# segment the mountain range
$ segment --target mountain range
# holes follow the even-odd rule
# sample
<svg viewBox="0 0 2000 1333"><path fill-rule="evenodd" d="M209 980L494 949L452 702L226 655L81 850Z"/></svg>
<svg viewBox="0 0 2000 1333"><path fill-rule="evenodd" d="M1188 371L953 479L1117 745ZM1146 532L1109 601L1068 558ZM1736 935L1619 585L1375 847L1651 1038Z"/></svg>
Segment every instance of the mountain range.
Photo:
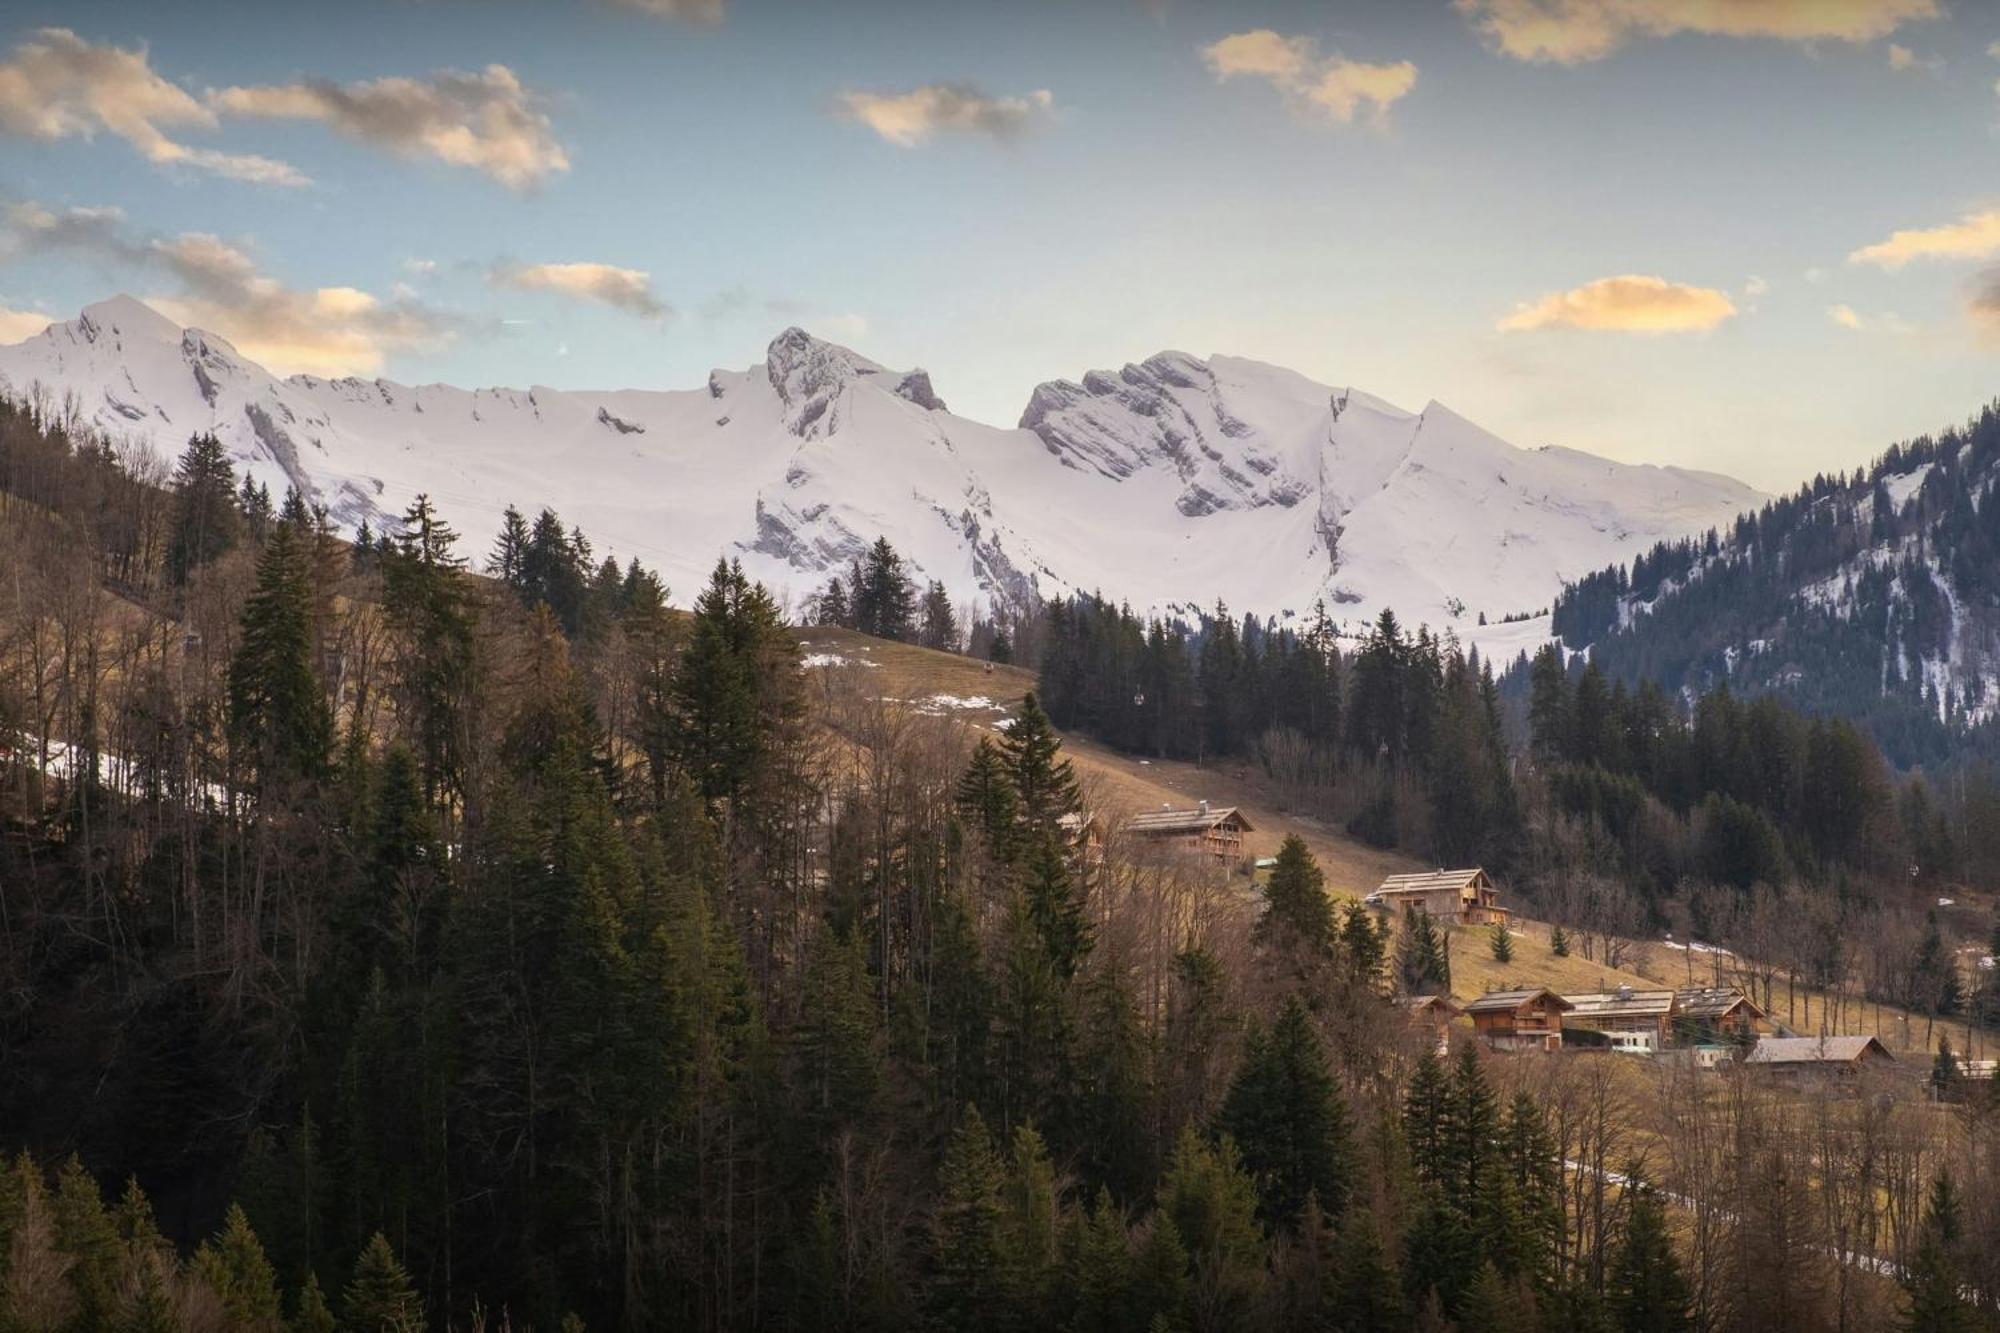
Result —
<svg viewBox="0 0 2000 1333"><path fill-rule="evenodd" d="M237 466L273 490L296 488L348 528L389 523L421 491L480 549L507 506L552 507L605 550L654 566L685 595L722 553L797 602L882 535L962 602L986 608L1090 590L1160 613L1228 602L1234 611L1301 617L1323 598L1334 617L1353 625L1382 609L1472 638L1545 638L1548 608L1566 580L1731 520L1764 498L1744 484L1712 473L1621 463L1564 448L1519 449L1434 401L1418 412L1254 360L1173 353L1036 387L1013 428L955 416L923 370L897 371L793 327L774 338L763 362L682 390L475 389L269 373L215 334L180 326L136 299L120 295L0 352L0 392L39 399L113 440L174 456L197 431L219 435Z"/></svg>

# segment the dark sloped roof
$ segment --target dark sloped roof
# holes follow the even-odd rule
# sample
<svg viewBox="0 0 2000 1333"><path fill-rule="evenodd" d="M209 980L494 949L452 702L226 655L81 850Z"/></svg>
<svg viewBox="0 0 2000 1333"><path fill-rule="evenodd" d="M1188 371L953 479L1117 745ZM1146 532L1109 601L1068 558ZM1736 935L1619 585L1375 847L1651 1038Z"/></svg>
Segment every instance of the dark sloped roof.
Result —
<svg viewBox="0 0 2000 1333"><path fill-rule="evenodd" d="M1481 868L1472 868L1392 875L1386 878L1376 892L1384 895L1463 891L1484 874Z"/></svg>
<svg viewBox="0 0 2000 1333"><path fill-rule="evenodd" d="M1253 827L1237 807L1213 807L1205 812L1199 809L1165 810L1144 813L1132 817L1124 826L1127 831L1148 835L1195 834L1205 832L1233 816L1247 831Z"/></svg>
<svg viewBox="0 0 2000 1333"><path fill-rule="evenodd" d="M1732 987L1682 989L1676 993L1678 1006L1682 1013L1691 1019L1709 1019L1723 1017L1739 1004L1747 1005L1761 1016L1763 1010L1743 992Z"/></svg>
<svg viewBox="0 0 2000 1333"><path fill-rule="evenodd" d="M1519 1009L1540 997L1547 997L1555 1001L1562 1009L1567 1010L1573 1007L1567 999L1546 987L1531 987L1488 992L1467 1003L1463 1009L1468 1013L1508 1012Z"/></svg>
<svg viewBox="0 0 2000 1333"><path fill-rule="evenodd" d="M1675 992L1671 990L1631 990L1567 995L1562 997L1570 1003L1578 1019L1606 1018L1659 1017L1669 1015L1675 1007Z"/></svg>
<svg viewBox="0 0 2000 1333"><path fill-rule="evenodd" d="M1746 1063L1766 1065L1789 1065L1851 1063L1870 1051L1891 1059L1895 1058L1878 1039L1870 1034L1856 1036L1762 1037L1746 1058Z"/></svg>

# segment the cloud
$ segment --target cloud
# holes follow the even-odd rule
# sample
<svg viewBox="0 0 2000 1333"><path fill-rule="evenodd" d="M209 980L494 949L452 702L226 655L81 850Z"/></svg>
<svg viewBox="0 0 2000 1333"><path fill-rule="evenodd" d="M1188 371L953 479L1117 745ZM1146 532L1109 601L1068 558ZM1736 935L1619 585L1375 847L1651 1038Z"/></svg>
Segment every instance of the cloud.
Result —
<svg viewBox="0 0 2000 1333"><path fill-rule="evenodd" d="M1956 223L1929 228L1896 230L1888 239L1853 251L1848 257L1849 263L1873 263L1890 270L1899 269L1914 259L1983 258L2000 250L2000 209L1966 215Z"/></svg>
<svg viewBox="0 0 2000 1333"><path fill-rule="evenodd" d="M1738 313L1729 296L1718 290L1668 282L1655 276L1623 275L1596 280L1569 291L1551 293L1530 304L1524 304L1497 325L1501 332L1518 332L1563 327L1585 330L1645 333L1693 332L1710 330Z"/></svg>
<svg viewBox="0 0 2000 1333"><path fill-rule="evenodd" d="M1764 277L1752 275L1747 280L1744 286L1745 295L1750 298L1760 297L1768 292L1771 284Z"/></svg>
<svg viewBox="0 0 2000 1333"><path fill-rule="evenodd" d="M662 319L671 313L670 308L653 293L648 272L593 262L548 263L527 265L505 262L495 265L488 277L493 283L522 290L552 292L576 299L608 305L643 318Z"/></svg>
<svg viewBox="0 0 2000 1333"><path fill-rule="evenodd" d="M1267 28L1228 35L1202 50L1204 60L1219 82L1244 76L1267 81L1295 105L1318 110L1341 124L1351 123L1365 106L1379 124L1391 106L1414 89L1418 75L1417 67L1409 61L1380 64L1353 61L1338 53L1322 58L1313 39L1304 36L1286 37Z"/></svg>
<svg viewBox="0 0 2000 1333"><path fill-rule="evenodd" d="M1908 47L1892 42L1887 48L1887 62L1890 69L1900 72L1916 71L1928 73L1937 73L1943 69L1945 63L1942 57L1922 57Z"/></svg>
<svg viewBox="0 0 2000 1333"><path fill-rule="evenodd" d="M1909 336L1918 332L1918 327L1894 312L1884 312L1878 315L1864 316L1846 304L1837 304L1827 308L1827 317L1838 326L1851 332L1884 333L1899 336Z"/></svg>
<svg viewBox="0 0 2000 1333"><path fill-rule="evenodd" d="M1004 141L1015 139L1051 114L1054 104L1053 93L1040 89L1021 97L994 97L966 84L931 84L900 93L849 91L839 96L840 113L865 125L888 143L905 148L919 147L941 133L970 133Z"/></svg>
<svg viewBox="0 0 2000 1333"><path fill-rule="evenodd" d="M698 23L712 24L722 22L725 10L724 0L611 0L617 7L657 16Z"/></svg>
<svg viewBox="0 0 2000 1333"><path fill-rule="evenodd" d="M1862 317L1848 305L1836 304L1828 308L1826 313L1831 321L1840 327L1853 331L1861 331L1865 326Z"/></svg>
<svg viewBox="0 0 2000 1333"><path fill-rule="evenodd" d="M514 189L529 189L570 168L566 152L555 138L540 98L526 89L508 66L494 64L477 73L444 69L424 79L389 77L343 85L313 78L283 85L229 88L210 94L209 105L222 114L241 117L308 120L323 123L350 138L409 157L429 157L452 165L473 168Z"/></svg>
<svg viewBox="0 0 2000 1333"><path fill-rule="evenodd" d="M129 229L118 210L74 208L57 213L32 202L9 210L5 257L55 250L79 254L107 264L172 278L176 290L147 298L150 305L177 322L218 333L246 356L278 374L311 373L331 376L378 373L391 352L443 346L457 334L455 319L407 298L387 302L349 285L296 290L263 272L248 252L212 234L144 235Z"/></svg>
<svg viewBox="0 0 2000 1333"><path fill-rule="evenodd" d="M1990 333L2000 334L2000 265L1984 268L1974 279L1967 304L1968 313L1974 322Z"/></svg>
<svg viewBox="0 0 2000 1333"><path fill-rule="evenodd" d="M25 340L38 334L52 322L49 316L38 311L13 309L0 304L0 344L11 345Z"/></svg>
<svg viewBox="0 0 2000 1333"><path fill-rule="evenodd" d="M1941 17L1939 0L1454 0L1454 6L1483 32L1494 49L1518 60L1572 64L1602 59L1632 39L1690 34L1737 38L1764 38L1794 42L1837 41L1860 44L1886 37L1906 23Z"/></svg>
<svg viewBox="0 0 2000 1333"><path fill-rule="evenodd" d="M184 128L213 131L219 124L215 111L151 69L148 49L89 43L66 28L43 28L20 42L0 67L0 133L47 142L74 137L90 139L101 133L120 138L154 165L189 168L252 183L291 186L307 184L307 178L287 164L261 156L230 154L184 144L167 132Z"/></svg>

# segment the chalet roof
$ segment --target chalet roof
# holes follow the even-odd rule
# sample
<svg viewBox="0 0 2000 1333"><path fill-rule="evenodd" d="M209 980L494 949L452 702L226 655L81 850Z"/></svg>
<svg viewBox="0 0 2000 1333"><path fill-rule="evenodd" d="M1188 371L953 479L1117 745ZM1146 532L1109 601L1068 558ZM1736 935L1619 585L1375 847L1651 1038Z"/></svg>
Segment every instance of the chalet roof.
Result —
<svg viewBox="0 0 2000 1333"><path fill-rule="evenodd" d="M1762 1037L1746 1058L1746 1063L1769 1065L1809 1065L1854 1063L1871 1052L1889 1059L1895 1058L1875 1036Z"/></svg>
<svg viewBox="0 0 2000 1333"><path fill-rule="evenodd" d="M1664 1017L1675 1011L1676 993L1671 990L1640 990L1624 987L1616 991L1565 995L1564 999L1569 1002L1577 1019Z"/></svg>
<svg viewBox="0 0 2000 1333"><path fill-rule="evenodd" d="M1126 831L1151 836L1193 835L1203 833L1232 818L1247 832L1254 828L1237 807L1211 807L1206 809L1168 809L1143 813L1132 817L1124 826Z"/></svg>
<svg viewBox="0 0 2000 1333"><path fill-rule="evenodd" d="M1553 1000L1560 1008L1566 1011L1574 1007L1566 998L1544 986L1487 992L1463 1006L1466 1013L1488 1013L1516 1011L1543 997Z"/></svg>
<svg viewBox="0 0 2000 1333"><path fill-rule="evenodd" d="M1456 891L1463 892L1486 879L1483 869L1475 868L1401 874L1388 876L1375 892L1384 896L1427 894Z"/></svg>
<svg viewBox="0 0 2000 1333"><path fill-rule="evenodd" d="M1448 995L1407 995L1395 997L1395 1005L1415 1013L1422 1013L1433 1008L1441 1008L1449 1015L1456 1015L1464 1012L1464 1008Z"/></svg>
<svg viewBox="0 0 2000 1333"><path fill-rule="evenodd" d="M1759 1016L1765 1012L1743 992L1732 987L1682 989L1676 992L1678 1007L1682 1014L1692 1019L1718 1019L1726 1016L1739 1005L1744 1005Z"/></svg>

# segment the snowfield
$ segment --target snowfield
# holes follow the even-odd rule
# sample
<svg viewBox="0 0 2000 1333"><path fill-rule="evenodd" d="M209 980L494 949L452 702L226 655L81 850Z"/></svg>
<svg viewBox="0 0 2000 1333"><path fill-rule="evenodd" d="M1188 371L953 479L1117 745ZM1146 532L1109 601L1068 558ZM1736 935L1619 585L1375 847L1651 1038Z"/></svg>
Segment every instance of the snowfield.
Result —
<svg viewBox="0 0 2000 1333"><path fill-rule="evenodd" d="M1546 638L1546 619L1498 622L1549 605L1563 581L1728 520L1763 497L1717 474L1617 463L1566 449L1519 450L1434 401L1418 413L1253 360L1174 354L1035 388L1018 427L1000 428L952 415L923 371L897 372L795 328L778 335L760 366L713 372L704 386L682 390L475 389L269 374L214 335L182 328L130 297L113 298L0 353L0 391L62 405L115 441L142 443L171 458L194 432L214 430L235 460L275 494L296 485L347 527L385 524L426 491L475 552L483 552L505 506L552 507L605 550L658 568L684 600L724 553L796 604L881 535L962 603L990 605L1093 589L1145 612L1228 603L1231 611L1305 618L1320 599L1350 630L1382 609L1509 650Z"/></svg>

